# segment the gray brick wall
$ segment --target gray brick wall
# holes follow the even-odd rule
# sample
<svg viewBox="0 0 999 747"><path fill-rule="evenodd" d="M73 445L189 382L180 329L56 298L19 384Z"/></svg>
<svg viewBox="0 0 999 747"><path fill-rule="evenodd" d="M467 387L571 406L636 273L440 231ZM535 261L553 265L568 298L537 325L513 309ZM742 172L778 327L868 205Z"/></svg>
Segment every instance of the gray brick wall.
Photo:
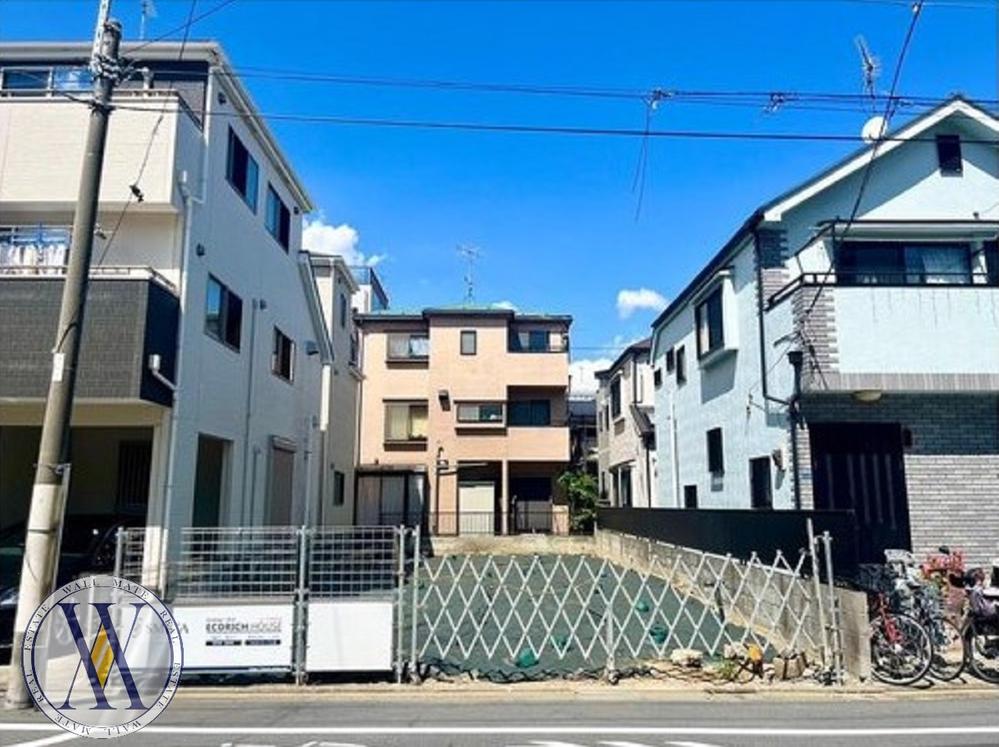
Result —
<svg viewBox="0 0 999 747"><path fill-rule="evenodd" d="M924 554L944 545L963 549L972 563L984 564L999 556L999 398L995 395L889 394L876 404L857 403L847 395L805 397L802 408L806 422L898 422L912 433L912 445L905 449L904 459L913 549L918 554ZM808 433L806 428L799 439L803 508L813 507Z"/></svg>
<svg viewBox="0 0 999 747"><path fill-rule="evenodd" d="M787 256L787 240L785 231L776 229L758 229L757 234L757 251L756 256L762 276L762 293L764 303L789 282L790 276L785 264Z"/></svg>
<svg viewBox="0 0 999 747"><path fill-rule="evenodd" d="M802 381L802 387L806 390L827 390L829 386L826 376L838 372L838 349L835 310L835 295L831 288L827 288L823 291L821 286L802 287L793 294L792 302L795 330L805 354Z"/></svg>
<svg viewBox="0 0 999 747"><path fill-rule="evenodd" d="M176 343L176 322L178 311L176 297L144 280L95 280L91 282L81 344L81 355L76 394L84 398L144 398L169 405L169 392L156 390L142 380L147 377L145 360L149 352L168 353L169 375ZM53 344L57 326L63 283L55 278L37 280L20 278L0 280L0 397L40 399L46 396L51 373ZM155 310L157 317L153 325L148 318L150 310ZM151 295L157 302L150 306Z"/></svg>

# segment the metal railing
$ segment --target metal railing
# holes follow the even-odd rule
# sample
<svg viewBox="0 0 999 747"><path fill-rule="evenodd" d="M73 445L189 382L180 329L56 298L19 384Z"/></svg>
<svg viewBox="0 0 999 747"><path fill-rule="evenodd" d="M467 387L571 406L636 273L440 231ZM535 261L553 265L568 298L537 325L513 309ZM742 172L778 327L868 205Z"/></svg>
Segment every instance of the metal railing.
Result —
<svg viewBox="0 0 999 747"><path fill-rule="evenodd" d="M300 530L289 527L259 528L190 528L182 530L178 560L168 565L167 588L171 598L292 598L299 588L299 558Z"/></svg>
<svg viewBox="0 0 999 747"><path fill-rule="evenodd" d="M382 596L394 592L398 582L399 564L398 559L403 552L401 531L395 526L371 527L323 527L308 531L308 560L306 570L306 586L311 598L330 598Z"/></svg>
<svg viewBox="0 0 999 747"><path fill-rule="evenodd" d="M793 560L779 553L768 563L755 556L745 560L620 534L598 537L592 553L580 555L490 555L456 554L428 557L422 552L419 528L385 527L183 529L177 559L169 565L166 599L217 605L271 603L294 605L296 625L293 670L300 676L304 670L309 632L309 605L349 600L393 604L392 647L396 677L477 673L480 677L503 681L589 675L639 674L669 669L669 654L677 648L695 649L706 656L719 656L728 644L758 645L768 657L789 652L808 652L835 681L839 679L843 650L832 583L823 586L815 569L822 568L825 579L833 579L829 537L825 537L824 554L809 531L809 549ZM143 570L144 530L121 530L115 572L136 579ZM336 635L323 629L311 635Z"/></svg>
<svg viewBox="0 0 999 747"><path fill-rule="evenodd" d="M767 300L768 309L789 298L798 289L826 286L853 288L937 288L993 288L999 285L999 274L993 271L953 272L933 272L869 269L842 269L832 268L828 273L803 273L772 294Z"/></svg>

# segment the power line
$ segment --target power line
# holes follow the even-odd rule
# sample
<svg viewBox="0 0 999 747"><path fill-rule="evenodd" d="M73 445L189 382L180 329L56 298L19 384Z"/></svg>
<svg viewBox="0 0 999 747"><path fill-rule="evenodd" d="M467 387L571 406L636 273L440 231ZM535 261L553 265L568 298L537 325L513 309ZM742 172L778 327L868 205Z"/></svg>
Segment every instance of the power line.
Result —
<svg viewBox="0 0 999 747"><path fill-rule="evenodd" d="M356 117L328 114L284 113L276 112L235 112L216 110L195 111L196 116L211 116L268 121L405 129L446 130L477 132L619 137L636 138L648 137L673 139L755 141L812 142L844 142L848 143L867 142L862 135L835 133L720 131L686 129L662 130L561 125L535 125L529 124ZM903 137L885 135L881 142L936 142L935 137ZM138 105L116 104L116 108L124 111L157 112L157 108ZM999 146L999 139L985 138L963 138L962 143Z"/></svg>
<svg viewBox="0 0 999 747"><path fill-rule="evenodd" d="M719 89L689 89L658 86L638 88L553 84L541 84L412 78L393 76L365 76L250 66L239 66L230 71L213 71L216 75L232 78L254 78L277 81L365 87L433 90L455 92L511 94L620 100L646 103L651 97L660 102L679 103L722 102L762 109L773 106L773 110L820 105L831 110L841 107L843 111L866 111L871 102L882 103L888 98L883 94L862 94L822 91ZM933 107L947 99L937 96L897 94L893 97L901 107ZM159 68L155 71L160 74L183 74L189 78L207 78L213 73ZM978 98L982 105L999 105L999 99Z"/></svg>

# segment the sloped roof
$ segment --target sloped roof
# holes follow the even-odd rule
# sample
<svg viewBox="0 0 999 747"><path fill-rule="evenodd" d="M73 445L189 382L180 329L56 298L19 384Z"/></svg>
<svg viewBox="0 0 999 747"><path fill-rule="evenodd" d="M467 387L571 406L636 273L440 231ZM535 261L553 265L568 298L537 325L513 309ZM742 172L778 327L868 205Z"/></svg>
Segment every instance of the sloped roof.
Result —
<svg viewBox="0 0 999 747"><path fill-rule="evenodd" d="M652 328L657 329L684 307L694 292L726 263L731 255L749 238L761 222L780 221L782 214L852 175L868 163L875 145L870 144L856 150L827 168L757 208L693 279L652 323ZM876 158L880 159L901 145L918 137L925 131L951 116L960 114L999 134L999 118L977 104L960 95L955 95L932 110L887 133L878 146Z"/></svg>

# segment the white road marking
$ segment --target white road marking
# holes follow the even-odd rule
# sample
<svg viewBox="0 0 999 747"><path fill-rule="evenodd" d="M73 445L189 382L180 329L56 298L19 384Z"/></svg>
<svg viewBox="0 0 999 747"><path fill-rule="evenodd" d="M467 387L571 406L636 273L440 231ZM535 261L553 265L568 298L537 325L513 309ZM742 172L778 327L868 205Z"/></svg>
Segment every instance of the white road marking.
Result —
<svg viewBox="0 0 999 747"><path fill-rule="evenodd" d="M626 741L603 741L599 743L608 747L652 747L646 744Z"/></svg>
<svg viewBox="0 0 999 747"><path fill-rule="evenodd" d="M746 737L908 737L999 735L999 725L918 727L818 728L710 727L688 726L664 727L628 727L582 726L549 727L532 725L518 726L407 726L391 727L373 726L255 727L237 726L160 726L152 725L142 730L144 734L176 735L319 736L345 735L400 736L410 735L437 736L487 735L540 736L636 736L685 737L689 736ZM0 732L47 732L60 730L58 726L33 723L9 723L0 723Z"/></svg>
<svg viewBox="0 0 999 747"><path fill-rule="evenodd" d="M10 746L13 747L44 747L48 745L53 745L79 738L77 734L63 733L52 736L28 742L21 742Z"/></svg>

